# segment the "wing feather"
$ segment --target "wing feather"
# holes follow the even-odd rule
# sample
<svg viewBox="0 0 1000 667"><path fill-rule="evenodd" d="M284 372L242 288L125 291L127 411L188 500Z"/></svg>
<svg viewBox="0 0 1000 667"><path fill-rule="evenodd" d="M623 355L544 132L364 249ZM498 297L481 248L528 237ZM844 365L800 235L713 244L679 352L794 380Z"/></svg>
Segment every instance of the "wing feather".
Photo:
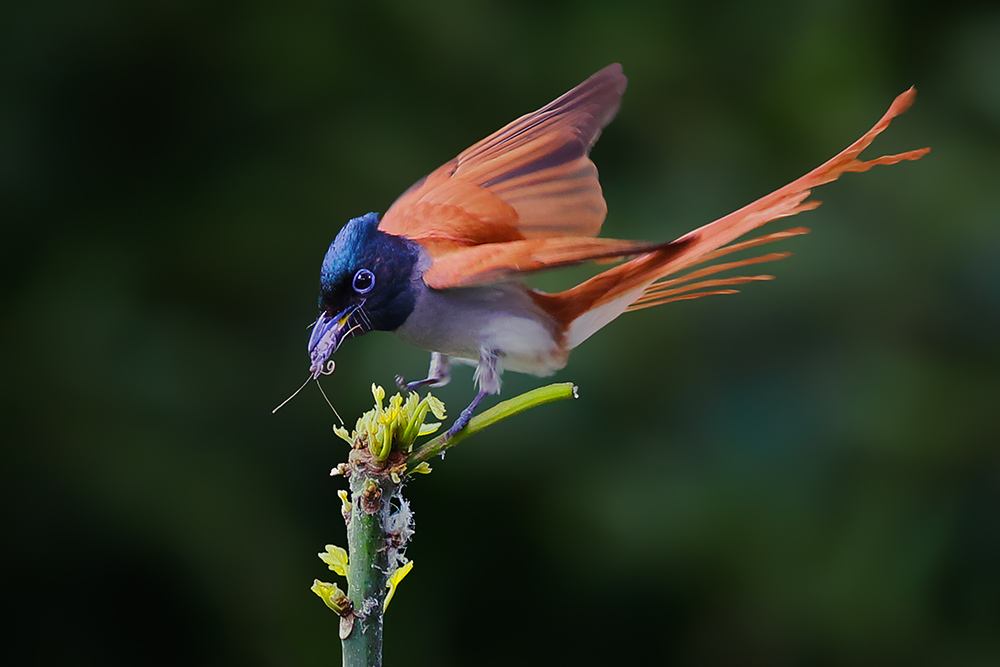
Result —
<svg viewBox="0 0 1000 667"><path fill-rule="evenodd" d="M459 247L537 238L597 236L607 213L596 168L588 156L601 131L617 112L627 81L619 64L609 65L546 106L516 120L472 146L410 188L388 209L379 226L380 230L422 242L436 255Z"/></svg>
<svg viewBox="0 0 1000 667"><path fill-rule="evenodd" d="M517 278L526 273L570 265L602 258L633 256L651 251L663 245L637 241L587 237L560 237L556 238L526 239L505 243L484 244L440 254L423 275L423 279L428 286L436 289L467 287Z"/></svg>

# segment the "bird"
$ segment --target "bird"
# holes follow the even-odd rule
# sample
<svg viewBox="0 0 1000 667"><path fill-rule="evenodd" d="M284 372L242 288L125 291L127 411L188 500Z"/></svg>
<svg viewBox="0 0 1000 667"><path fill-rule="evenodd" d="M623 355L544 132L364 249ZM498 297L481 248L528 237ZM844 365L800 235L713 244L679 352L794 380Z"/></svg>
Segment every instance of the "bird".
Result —
<svg viewBox="0 0 1000 667"><path fill-rule="evenodd" d="M740 285L774 278L770 275L730 275L730 271L787 258L790 252L769 252L738 260L729 255L797 237L810 230L799 226L753 236L765 224L817 208L821 202L809 198L814 188L834 181L844 174L921 158L930 151L929 147L863 160L858 156L916 99L914 87L899 95L875 125L841 152L804 175L729 214L664 243L599 237L607 210L596 166L588 156L598 137L618 112L627 81L620 63L603 68L555 100L497 130L413 184L381 216L373 212L351 219L340 229L324 254L320 272L319 313L308 339L309 381L334 371L333 355L346 338L374 331L393 332L399 339L431 353L428 376L411 382L398 375L395 383L405 392L448 384L452 362L474 365L475 396L447 430L448 438L465 429L483 398L500 393L504 370L546 377L565 367L571 352L622 314L676 302L735 293ZM596 275L562 292L545 292L528 286L525 279L533 273L584 263L594 264Z"/></svg>

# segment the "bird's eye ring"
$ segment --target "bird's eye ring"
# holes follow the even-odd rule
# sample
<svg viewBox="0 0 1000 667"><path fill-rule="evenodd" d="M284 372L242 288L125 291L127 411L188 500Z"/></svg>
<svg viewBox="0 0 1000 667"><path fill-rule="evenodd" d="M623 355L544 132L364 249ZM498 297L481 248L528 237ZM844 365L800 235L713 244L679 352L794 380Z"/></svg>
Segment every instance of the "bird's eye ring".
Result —
<svg viewBox="0 0 1000 667"><path fill-rule="evenodd" d="M354 291L360 294L365 294L371 291L375 284L375 276L369 269L361 268L354 274L352 285Z"/></svg>

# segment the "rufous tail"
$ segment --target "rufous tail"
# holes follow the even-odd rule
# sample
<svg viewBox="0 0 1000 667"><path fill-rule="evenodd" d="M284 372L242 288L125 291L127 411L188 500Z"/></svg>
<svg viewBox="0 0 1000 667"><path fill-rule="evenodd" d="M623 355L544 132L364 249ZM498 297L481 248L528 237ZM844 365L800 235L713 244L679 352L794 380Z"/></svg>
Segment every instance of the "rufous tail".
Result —
<svg viewBox="0 0 1000 667"><path fill-rule="evenodd" d="M736 252L807 233L809 229L798 227L741 241L741 237L772 221L817 208L821 202L808 199L813 188L835 181L845 173L866 171L877 165L890 165L906 160L917 160L929 152L929 147L862 161L859 156L890 123L913 103L917 90L910 88L895 99L888 110L872 128L835 157L781 188L715 221L688 233L662 248L641 255L607 270L568 290L556 294L535 293L536 301L564 325L564 344L569 348L575 347L623 313L677 301L737 292L732 287L750 282L774 279L771 275L760 275L707 278L722 272L785 258L791 253L775 252L740 260L715 263L675 277L679 273Z"/></svg>

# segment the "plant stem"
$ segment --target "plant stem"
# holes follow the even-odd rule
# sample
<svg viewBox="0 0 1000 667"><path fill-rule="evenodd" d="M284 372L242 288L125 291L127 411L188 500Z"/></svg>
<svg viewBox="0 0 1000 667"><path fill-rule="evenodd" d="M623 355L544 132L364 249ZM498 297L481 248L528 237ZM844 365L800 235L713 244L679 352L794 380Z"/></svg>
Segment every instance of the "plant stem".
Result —
<svg viewBox="0 0 1000 667"><path fill-rule="evenodd" d="M539 388L503 402L473 418L465 429L449 440L443 436L431 440L409 454L404 460L404 452L396 451L388 461L373 461L366 445L355 445L348 462L351 493L351 509L348 524L348 594L354 610L341 615L341 633L344 667L381 667L383 643L383 606L387 592L390 552L401 549L398 530L389 541L390 501L400 492L399 475L405 460L407 470L449 448L468 437L502 420L546 403L576 397L576 387L571 383L561 383Z"/></svg>
<svg viewBox="0 0 1000 667"><path fill-rule="evenodd" d="M388 568L385 527L389 512L389 502L396 487L385 476L368 474L363 468L351 474L352 509L348 529L348 540L350 556L348 574L348 595L354 606L354 625L342 643L344 667L382 667L383 603L387 591L386 586Z"/></svg>
<svg viewBox="0 0 1000 667"><path fill-rule="evenodd" d="M572 383L556 383L529 391L516 397L504 401L472 418L467 427L449 439L444 434L425 443L410 454L407 459L407 466L411 469L418 464L444 452L466 438L502 420L538 406L556 401L577 398L577 387Z"/></svg>

